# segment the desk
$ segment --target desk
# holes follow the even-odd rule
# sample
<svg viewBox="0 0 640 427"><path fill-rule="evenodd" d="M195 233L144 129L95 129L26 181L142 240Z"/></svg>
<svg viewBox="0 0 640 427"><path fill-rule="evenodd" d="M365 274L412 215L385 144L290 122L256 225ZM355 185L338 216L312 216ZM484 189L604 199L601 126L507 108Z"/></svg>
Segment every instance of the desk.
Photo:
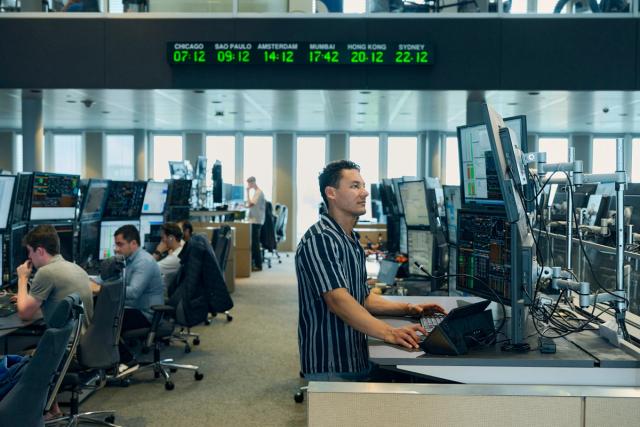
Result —
<svg viewBox="0 0 640 427"><path fill-rule="evenodd" d="M193 211L190 211L190 217L192 220L201 222L214 221L228 215L234 215L238 212L244 213L244 210L224 210L220 211L212 210L197 210ZM224 222L224 217L223 219L218 222Z"/></svg>
<svg viewBox="0 0 640 427"><path fill-rule="evenodd" d="M0 317L0 345L1 343L2 354L8 354L8 347L7 336L8 336L19 329L26 327L42 319L42 315L39 310L34 319L27 321L22 320L19 318L17 313L4 317Z"/></svg>
<svg viewBox="0 0 640 427"><path fill-rule="evenodd" d="M381 366L407 372L428 378L467 384L512 384L622 386L640 387L640 359L611 345L590 330L564 338L554 340L558 351L554 354L542 354L537 351L519 354L502 352L498 346L488 348L472 349L469 354L462 356L437 356L427 355L420 350L406 350L370 337L369 342L370 360ZM480 298L443 297L414 297L384 296L389 299L414 303L438 303L448 310L457 306L456 300L463 299L473 302ZM381 318L396 327L412 321L407 318ZM532 348L537 348L537 337L532 337L531 342Z"/></svg>

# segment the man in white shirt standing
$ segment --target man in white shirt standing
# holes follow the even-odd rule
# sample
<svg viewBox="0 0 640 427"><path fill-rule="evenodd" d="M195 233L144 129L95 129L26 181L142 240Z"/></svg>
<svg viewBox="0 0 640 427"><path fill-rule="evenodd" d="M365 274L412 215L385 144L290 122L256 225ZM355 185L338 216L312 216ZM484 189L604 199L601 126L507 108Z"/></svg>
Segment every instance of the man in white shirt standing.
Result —
<svg viewBox="0 0 640 427"><path fill-rule="evenodd" d="M252 176L247 179L247 206L249 209L248 220L252 225L252 271L262 271L262 256L260 248L260 232L265 220L266 203L263 191L257 186L256 178ZM250 193L253 189L253 194Z"/></svg>
<svg viewBox="0 0 640 427"><path fill-rule="evenodd" d="M153 254L154 258L157 260L166 290L180 268L180 260L178 256L183 247L183 243L182 239L183 235L181 228L175 223L170 222L161 225L161 241ZM163 259L162 256L166 252L168 253Z"/></svg>

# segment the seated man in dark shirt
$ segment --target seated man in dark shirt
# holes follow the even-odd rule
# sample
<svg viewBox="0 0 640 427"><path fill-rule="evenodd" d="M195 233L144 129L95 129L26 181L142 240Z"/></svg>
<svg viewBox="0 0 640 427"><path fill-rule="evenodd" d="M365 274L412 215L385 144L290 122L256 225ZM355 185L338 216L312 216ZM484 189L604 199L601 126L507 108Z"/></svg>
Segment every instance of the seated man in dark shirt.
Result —
<svg viewBox="0 0 640 427"><path fill-rule="evenodd" d="M417 324L396 328L374 317L374 315L418 315L424 312L445 312L440 306L432 304L417 305L391 301L369 291L366 282L365 254L353 229L359 217L366 212L366 200L368 193L358 167L355 163L345 160L329 163L319 177L321 194L328 209L325 215L305 233L298 246L296 254L296 269L299 297L299 322L298 333L302 372L308 380L362 380L368 377L370 370L366 337L370 336L408 348L417 348L419 342L418 331L426 335L424 328Z"/></svg>

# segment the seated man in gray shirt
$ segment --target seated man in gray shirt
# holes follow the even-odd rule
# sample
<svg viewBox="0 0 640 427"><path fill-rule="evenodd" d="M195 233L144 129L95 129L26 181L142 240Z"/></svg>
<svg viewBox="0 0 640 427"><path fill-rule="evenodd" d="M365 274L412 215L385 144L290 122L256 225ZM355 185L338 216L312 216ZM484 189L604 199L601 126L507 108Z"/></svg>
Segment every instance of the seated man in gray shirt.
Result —
<svg viewBox="0 0 640 427"><path fill-rule="evenodd" d="M45 320L48 321L54 310L57 303L72 293L78 293L82 300L85 312L85 328L93 317L93 301L89 278L86 272L76 264L66 261L60 254L60 242L55 228L50 225L38 225L25 236L23 243L27 249L29 259L17 268L18 284L18 291L16 297L17 315L24 320L32 320L40 308ZM28 290L28 281L34 266L37 271Z"/></svg>

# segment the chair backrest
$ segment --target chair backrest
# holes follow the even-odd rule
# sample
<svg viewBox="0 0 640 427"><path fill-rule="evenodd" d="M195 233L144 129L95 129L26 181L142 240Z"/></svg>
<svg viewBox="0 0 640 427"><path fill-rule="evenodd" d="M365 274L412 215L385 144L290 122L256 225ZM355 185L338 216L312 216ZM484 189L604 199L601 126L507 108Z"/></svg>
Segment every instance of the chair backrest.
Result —
<svg viewBox="0 0 640 427"><path fill-rule="evenodd" d="M26 367L22 376L18 382L0 403L0 423L3 427L36 426L44 426L43 411L50 407L71 361L77 345L82 325L82 309L80 297L75 294L66 298L59 303L50 319L48 327L39 341L35 354Z"/></svg>
<svg viewBox="0 0 640 427"><path fill-rule="evenodd" d="M231 243L231 239L228 235L220 238L220 249L219 254L216 247L216 255L221 269L223 273L225 272L230 252Z"/></svg>
<svg viewBox="0 0 640 427"><path fill-rule="evenodd" d="M125 289L122 277L103 283L94 308L94 313L91 325L81 337L78 349L78 361L84 368L105 369L116 365L119 361L119 353L118 346L124 312Z"/></svg>
<svg viewBox="0 0 640 427"><path fill-rule="evenodd" d="M286 231L288 215L288 209L286 205L276 204L277 218L275 226L276 238L278 243L286 241Z"/></svg>

